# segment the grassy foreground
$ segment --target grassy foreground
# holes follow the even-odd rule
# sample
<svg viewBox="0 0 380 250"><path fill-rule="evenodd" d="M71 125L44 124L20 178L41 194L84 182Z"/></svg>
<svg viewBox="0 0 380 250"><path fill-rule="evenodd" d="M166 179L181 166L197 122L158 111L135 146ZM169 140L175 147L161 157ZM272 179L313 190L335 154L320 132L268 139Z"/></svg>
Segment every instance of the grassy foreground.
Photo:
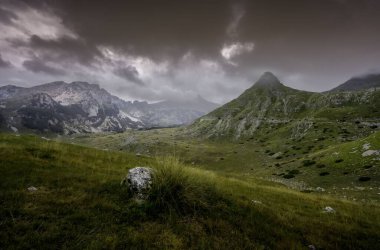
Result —
<svg viewBox="0 0 380 250"><path fill-rule="evenodd" d="M309 194L290 190L281 185L257 179L249 182L223 176L209 171L189 167L170 157L156 159L125 153L100 150L49 141L33 136L20 136L0 134L0 249L144 249L148 248L169 249L307 249L308 245L313 245L318 249L380 249L380 206L375 203L358 203L315 194ZM140 204L132 199L126 188L119 185L129 168L136 166L151 166L157 170L148 200ZM322 210L327 206L332 207L336 213L326 213ZM27 191L30 186L36 187L37 191Z"/></svg>

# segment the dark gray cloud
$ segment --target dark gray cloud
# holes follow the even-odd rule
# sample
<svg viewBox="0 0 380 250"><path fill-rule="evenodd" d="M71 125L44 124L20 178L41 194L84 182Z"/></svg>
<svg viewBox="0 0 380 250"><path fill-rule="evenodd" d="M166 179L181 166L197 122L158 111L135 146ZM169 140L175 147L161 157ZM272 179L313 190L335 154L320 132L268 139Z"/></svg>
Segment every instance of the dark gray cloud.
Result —
<svg viewBox="0 0 380 250"><path fill-rule="evenodd" d="M144 85L145 84L139 77L139 73L135 67L129 65L129 66L121 68L114 70L114 73L118 76L124 79L140 85Z"/></svg>
<svg viewBox="0 0 380 250"><path fill-rule="evenodd" d="M242 5L234 5L232 9L232 17L230 22L227 27L226 31L227 35L231 38L235 38L238 37L238 30L241 19L243 18L245 14L245 10Z"/></svg>
<svg viewBox="0 0 380 250"><path fill-rule="evenodd" d="M11 63L10 62L3 59L0 53L0 68L7 68L11 67Z"/></svg>
<svg viewBox="0 0 380 250"><path fill-rule="evenodd" d="M0 8L0 22L7 24L12 23L12 19L17 19L17 16L13 13L9 11L2 8Z"/></svg>
<svg viewBox="0 0 380 250"><path fill-rule="evenodd" d="M35 73L34 77L43 82L54 74L58 77L61 68L65 70L70 81L80 80L97 82L115 94L121 93L125 98L155 100L181 95L198 93L220 103L232 98L248 87L265 71L272 71L284 82L293 87L315 91L327 90L355 75L379 69L380 61L380 0L291 0L287 1L269 0L242 1L226 0L193 0L189 1L167 0L96 1L86 0L21 0L17 1L0 0L0 49L7 60L11 61L15 68L27 68ZM8 70L7 76L16 71ZM3 77L0 81L9 81Z"/></svg>
<svg viewBox="0 0 380 250"><path fill-rule="evenodd" d="M65 71L61 69L56 68L48 65L40 59L39 58L35 58L31 60L27 60L23 62L23 66L28 70L37 73L45 73L50 75L54 75L58 76L66 74L65 73Z"/></svg>
<svg viewBox="0 0 380 250"><path fill-rule="evenodd" d="M78 62L82 64L89 65L93 63L97 57L102 57L102 55L98 49L94 45L90 44L85 41L81 39L77 39L68 37L61 37L57 39L44 39L36 35L32 35L30 39L28 44L25 44L25 46L29 46L35 50L40 51L44 55L44 59L51 61L67 60L72 61Z"/></svg>

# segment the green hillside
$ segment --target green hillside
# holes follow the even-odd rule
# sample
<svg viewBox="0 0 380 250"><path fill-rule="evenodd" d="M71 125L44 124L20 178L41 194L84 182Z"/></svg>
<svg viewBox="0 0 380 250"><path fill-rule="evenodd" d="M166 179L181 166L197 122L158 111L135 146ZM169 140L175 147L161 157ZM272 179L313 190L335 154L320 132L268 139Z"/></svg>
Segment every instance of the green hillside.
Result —
<svg viewBox="0 0 380 250"><path fill-rule="evenodd" d="M380 209L379 205L351 202L315 194L307 194L289 190L282 185L261 180L245 181L184 165L174 158L170 157L155 159L123 153L105 151L49 141L33 136L19 136L0 134L0 183L1 187L0 196L0 241L3 249L55 249L59 248L80 249L86 248L97 249L145 248L166 249L201 249L205 248L226 249L248 249L289 248L304 249L311 244L318 248L329 249L343 248L348 249L359 249L378 248L380 244ZM120 186L120 180L125 176L127 169L138 165L155 167L157 173L150 196L145 203L136 203L130 196L125 188ZM332 207L336 213L327 213L322 210L327 206ZM30 186L36 187L36 191L27 191Z"/></svg>
<svg viewBox="0 0 380 250"><path fill-rule="evenodd" d="M343 137L351 137L348 135L368 135L371 129L377 128L380 123L380 90L373 89L347 92L337 92L315 93L292 89L283 85L272 73L267 72L250 88L237 98L196 121L188 130L188 134L192 136L201 136L205 138L229 138L235 140L253 137L258 138L263 137L269 134L275 136L279 133L282 138L301 139L308 134L310 129L319 125L329 125L329 130L335 130L348 128L351 130ZM321 136L327 131L319 131Z"/></svg>

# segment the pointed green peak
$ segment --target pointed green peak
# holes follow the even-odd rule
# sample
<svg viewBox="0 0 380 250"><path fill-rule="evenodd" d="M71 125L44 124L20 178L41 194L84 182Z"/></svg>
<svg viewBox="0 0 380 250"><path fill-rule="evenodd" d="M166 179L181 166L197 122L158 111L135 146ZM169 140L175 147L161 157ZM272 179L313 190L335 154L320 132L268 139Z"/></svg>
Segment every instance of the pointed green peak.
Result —
<svg viewBox="0 0 380 250"><path fill-rule="evenodd" d="M271 87L282 86L281 82L279 80L273 73L269 72L265 72L259 79L255 84L254 86L267 87Z"/></svg>

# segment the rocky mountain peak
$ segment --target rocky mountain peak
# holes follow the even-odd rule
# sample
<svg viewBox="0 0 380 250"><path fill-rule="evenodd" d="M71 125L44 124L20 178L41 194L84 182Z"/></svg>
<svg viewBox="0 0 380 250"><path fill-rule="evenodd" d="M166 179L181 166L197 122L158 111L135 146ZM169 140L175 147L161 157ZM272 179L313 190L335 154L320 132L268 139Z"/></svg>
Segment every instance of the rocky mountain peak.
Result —
<svg viewBox="0 0 380 250"><path fill-rule="evenodd" d="M269 72L265 72L254 85L254 86L267 87L271 87L282 86L281 82L279 80L273 73Z"/></svg>

